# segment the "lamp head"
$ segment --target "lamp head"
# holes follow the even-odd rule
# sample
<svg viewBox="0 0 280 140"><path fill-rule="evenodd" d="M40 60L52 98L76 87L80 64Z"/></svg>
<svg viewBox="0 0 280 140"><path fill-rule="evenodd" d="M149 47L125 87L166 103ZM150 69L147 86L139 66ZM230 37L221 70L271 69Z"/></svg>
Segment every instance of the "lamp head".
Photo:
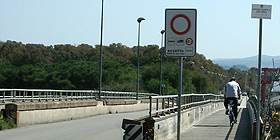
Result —
<svg viewBox="0 0 280 140"><path fill-rule="evenodd" d="M146 19L142 17L141 18L140 16L137 20L138 24L139 23L142 21Z"/></svg>
<svg viewBox="0 0 280 140"><path fill-rule="evenodd" d="M164 34L165 32L165 30L163 30L159 33Z"/></svg>
<svg viewBox="0 0 280 140"><path fill-rule="evenodd" d="M192 62L189 64L192 65L196 63Z"/></svg>

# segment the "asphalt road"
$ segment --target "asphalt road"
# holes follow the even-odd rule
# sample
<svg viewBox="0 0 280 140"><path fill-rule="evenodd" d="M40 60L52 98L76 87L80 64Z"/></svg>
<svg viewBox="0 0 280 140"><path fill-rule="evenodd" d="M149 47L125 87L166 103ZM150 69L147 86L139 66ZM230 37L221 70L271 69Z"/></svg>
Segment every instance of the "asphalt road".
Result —
<svg viewBox="0 0 280 140"><path fill-rule="evenodd" d="M61 122L46 124L36 125L7 130L0 131L0 139L3 140L122 140L123 131L121 128L122 121L124 118L129 119L137 119L144 116L148 115L148 110L144 111L128 113L112 114L95 116L76 120Z"/></svg>

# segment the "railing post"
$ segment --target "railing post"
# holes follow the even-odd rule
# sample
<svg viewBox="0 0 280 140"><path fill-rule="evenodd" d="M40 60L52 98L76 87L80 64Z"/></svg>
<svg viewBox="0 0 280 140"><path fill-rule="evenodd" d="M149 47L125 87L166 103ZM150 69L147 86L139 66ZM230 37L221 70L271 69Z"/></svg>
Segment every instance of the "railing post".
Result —
<svg viewBox="0 0 280 140"><path fill-rule="evenodd" d="M158 106L159 102L159 99L157 97L156 102L156 117L160 116L159 115L158 112L159 108L159 104Z"/></svg>
<svg viewBox="0 0 280 140"><path fill-rule="evenodd" d="M170 98L167 98L167 107L170 108ZM171 112L169 108L167 112L169 115Z"/></svg>
<svg viewBox="0 0 280 140"><path fill-rule="evenodd" d="M48 102L48 92L44 92L46 93L46 97L45 101Z"/></svg>
<svg viewBox="0 0 280 140"><path fill-rule="evenodd" d="M172 102L171 106L173 109L169 110L172 112L170 113L175 113L175 108L174 110L175 104L174 96L173 98L172 96L171 102Z"/></svg>
<svg viewBox="0 0 280 140"><path fill-rule="evenodd" d="M32 91L31 96L31 102L33 102L34 91Z"/></svg>
<svg viewBox="0 0 280 140"><path fill-rule="evenodd" d="M71 92L71 101L73 101L73 92Z"/></svg>
<svg viewBox="0 0 280 140"><path fill-rule="evenodd" d="M183 108L184 110L186 107L186 96L183 97L184 100L183 105L184 105Z"/></svg>
<svg viewBox="0 0 280 140"><path fill-rule="evenodd" d="M56 92L54 92L53 95L53 101L55 101L55 96Z"/></svg>
<svg viewBox="0 0 280 140"><path fill-rule="evenodd" d="M165 116L163 115L165 115L164 109L165 111L165 98L162 98L162 110L163 110L161 115Z"/></svg>
<svg viewBox="0 0 280 140"><path fill-rule="evenodd" d="M39 98L38 102L41 102L41 92L39 92Z"/></svg>
<svg viewBox="0 0 280 140"><path fill-rule="evenodd" d="M69 100L67 99L68 97L68 92L66 92L65 95L65 101Z"/></svg>
<svg viewBox="0 0 280 140"><path fill-rule="evenodd" d="M62 101L62 92L60 92L59 99L59 101Z"/></svg>
<svg viewBox="0 0 280 140"><path fill-rule="evenodd" d="M5 91L3 91L3 99L2 103L5 103Z"/></svg>
<svg viewBox="0 0 280 140"><path fill-rule="evenodd" d="M26 91L23 91L23 98L22 102L25 102L25 95Z"/></svg>
<svg viewBox="0 0 280 140"><path fill-rule="evenodd" d="M16 94L14 90L12 91L11 91L13 98L12 102L17 102L15 101L16 95Z"/></svg>

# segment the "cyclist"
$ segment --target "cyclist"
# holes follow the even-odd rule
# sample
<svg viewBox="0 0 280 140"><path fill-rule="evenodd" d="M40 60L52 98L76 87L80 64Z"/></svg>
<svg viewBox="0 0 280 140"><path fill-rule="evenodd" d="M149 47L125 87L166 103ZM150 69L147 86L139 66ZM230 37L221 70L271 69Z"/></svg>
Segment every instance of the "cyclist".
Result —
<svg viewBox="0 0 280 140"><path fill-rule="evenodd" d="M225 108L226 108L226 113L224 114L228 115L229 110L228 109L228 104L229 100L233 100L233 111L235 118L234 123L237 123L237 113L238 99L240 99L241 88L240 87L238 83L236 82L235 77L232 77L229 82L225 85L224 104Z"/></svg>

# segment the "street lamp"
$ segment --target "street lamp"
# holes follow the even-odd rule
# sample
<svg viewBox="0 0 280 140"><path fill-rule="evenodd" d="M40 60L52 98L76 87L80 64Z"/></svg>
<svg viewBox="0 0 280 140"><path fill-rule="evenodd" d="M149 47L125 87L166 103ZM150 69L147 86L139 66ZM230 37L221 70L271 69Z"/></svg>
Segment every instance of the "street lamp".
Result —
<svg viewBox="0 0 280 140"><path fill-rule="evenodd" d="M160 61L160 95L162 95L162 61L163 47L163 36L165 32L165 30L163 30L160 32L162 36L161 41L161 48Z"/></svg>
<svg viewBox="0 0 280 140"><path fill-rule="evenodd" d="M100 69L99 70L99 90L98 97L100 100L101 96L102 81L102 49L103 35L103 17L104 13L103 15L104 0L102 0L101 16L101 30L100 45L100 53L99 57L100 55L99 62L100 62L99 65Z"/></svg>
<svg viewBox="0 0 280 140"><path fill-rule="evenodd" d="M191 94L192 91L192 77L190 81L190 85L189 90ZM192 71L192 66L196 63L192 62L190 63L191 69L191 73Z"/></svg>
<svg viewBox="0 0 280 140"><path fill-rule="evenodd" d="M245 74L244 81L245 85L244 86L244 92L248 92L246 90L246 85L247 87L246 83L247 85L246 80L246 76L248 76L248 75L247 71Z"/></svg>
<svg viewBox="0 0 280 140"><path fill-rule="evenodd" d="M162 84L163 92L162 90L162 95L164 95L164 92L165 84Z"/></svg>
<svg viewBox="0 0 280 140"><path fill-rule="evenodd" d="M202 75L202 69L204 69L204 67L202 65L200 68L200 92L198 93L201 93L202 89L201 77Z"/></svg>
<svg viewBox="0 0 280 140"><path fill-rule="evenodd" d="M141 17L140 16L137 20L138 24L139 22L138 33L138 40L137 55L137 78L136 93L136 100L138 100L139 86L139 60L140 60L139 56L139 52L140 38L140 25L141 21L145 20L145 18Z"/></svg>

